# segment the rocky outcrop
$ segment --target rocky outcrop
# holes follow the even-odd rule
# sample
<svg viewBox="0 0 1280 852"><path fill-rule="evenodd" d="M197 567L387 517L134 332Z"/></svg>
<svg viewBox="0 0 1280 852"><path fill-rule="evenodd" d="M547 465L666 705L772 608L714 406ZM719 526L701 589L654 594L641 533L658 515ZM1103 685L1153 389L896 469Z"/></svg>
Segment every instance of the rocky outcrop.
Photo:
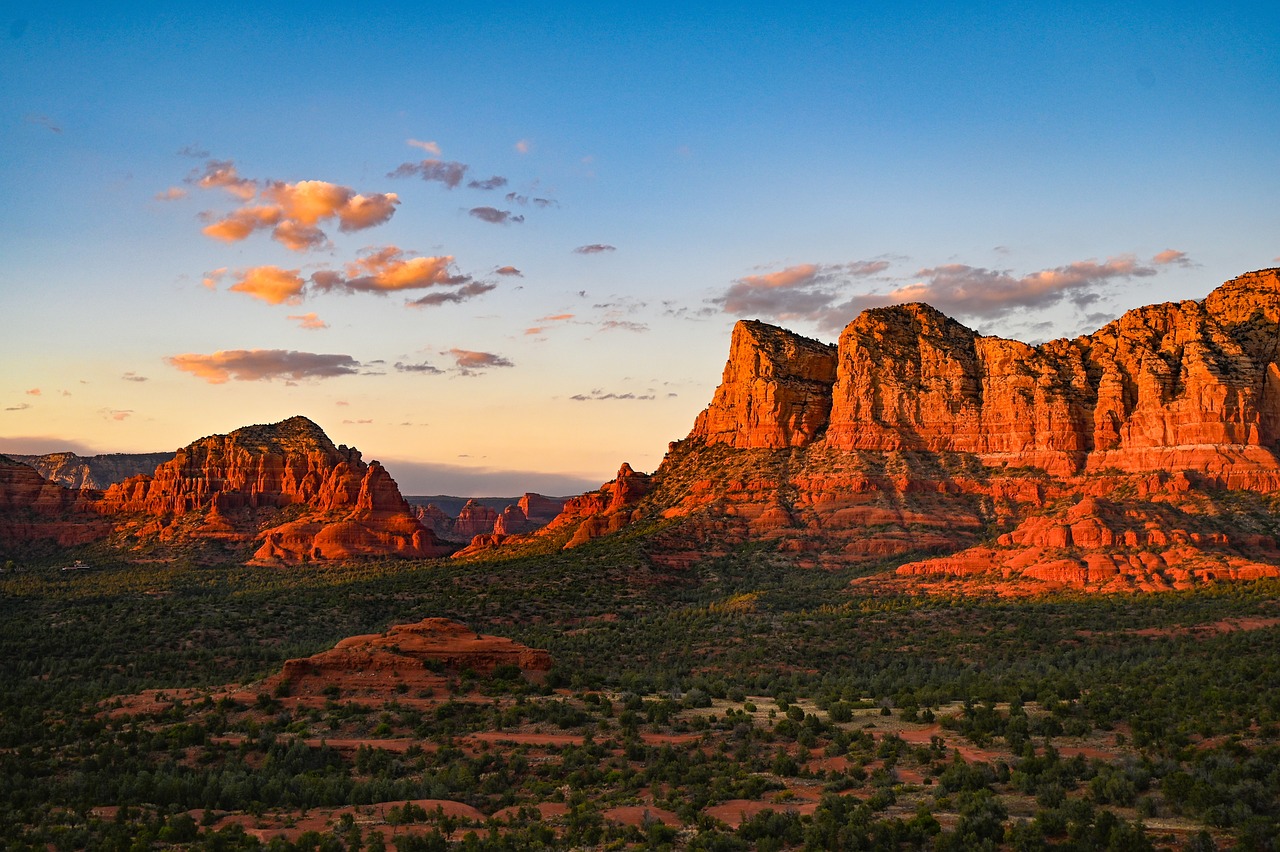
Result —
<svg viewBox="0 0 1280 852"><path fill-rule="evenodd" d="M1280 550L1273 536L1238 529L1165 503L1133 502L1126 505L1089 496L1059 513L1032 516L991 544L970 548L949 556L903 564L895 572L902 577L917 577L940 590L960 580L984 585L1002 594L1028 594L1056 588L1107 592L1166 591L1226 580L1251 580L1280 577Z"/></svg>
<svg viewBox="0 0 1280 852"><path fill-rule="evenodd" d="M1280 562L1272 541L1280 532L1268 502L1280 487L1280 274L1266 269L1228 282L1204 299L1134 309L1090 335L1033 345L979 334L924 304L871 309L852 319L834 348L752 320L736 324L721 385L685 440L673 443L662 464L624 511L606 510L616 483L568 502L559 518L537 535L560 536L572 547L643 518L658 522L645 552L670 567L689 565L748 541L768 541L801 566L910 560L897 576L905 582L984 577L1010 588L1159 589L1224 579L1270 576ZM1249 513L1230 509L1244 499L1258 502ZM503 548L527 539L517 534L495 542Z"/></svg>
<svg viewBox="0 0 1280 852"><path fill-rule="evenodd" d="M174 453L147 453L135 454L117 453L81 456L71 452L59 452L40 455L12 455L13 460L29 465L49 481L67 488L103 490L130 477L150 473L159 466L173 457Z"/></svg>
<svg viewBox="0 0 1280 852"><path fill-rule="evenodd" d="M451 538L460 541L468 541L477 535L492 533L499 514L496 510L474 499L468 501L460 511L453 524L452 534Z"/></svg>
<svg viewBox="0 0 1280 852"><path fill-rule="evenodd" d="M501 546L524 544L536 539L562 541L564 549L573 548L593 539L624 528L637 518L636 507L650 489L651 475L634 471L628 463L623 463L616 477L596 491L562 501L562 508L550 523L530 534L510 534L501 532L477 535L469 546L453 555L460 558L479 555ZM521 503L533 511L545 513L551 506L551 499L527 494Z"/></svg>
<svg viewBox="0 0 1280 852"><path fill-rule="evenodd" d="M425 695L448 696L448 679L468 670L485 677L501 666L514 666L529 680L540 681L553 663L546 650L533 649L505 638L479 634L461 624L444 618L429 618L417 623L393 626L384 633L349 637L338 642L334 648L307 658L287 661L281 673L262 684L273 691L297 697L339 694L345 700L391 700L407 694L414 697Z"/></svg>
<svg viewBox="0 0 1280 852"><path fill-rule="evenodd" d="M735 324L730 345L730 356L712 402L697 418L690 437L740 448L776 448L807 445L825 429L830 414L832 385L836 377L836 348L761 322L743 320Z"/></svg>
<svg viewBox="0 0 1280 852"><path fill-rule="evenodd" d="M100 512L120 519L121 532L138 541L175 543L218 540L232 544L260 542L252 558L261 562L296 562L306 560L335 560L378 555L434 557L451 551L413 516L393 480L377 461L366 464L357 449L334 445L318 426L304 417L295 417L280 423L252 426L199 440L180 450L151 475L131 478L108 489L99 506Z"/></svg>
<svg viewBox="0 0 1280 852"><path fill-rule="evenodd" d="M0 552L9 553L26 545L41 542L70 546L88 543L105 537L111 526L92 511L88 494L67 489L46 480L31 467L0 454Z"/></svg>

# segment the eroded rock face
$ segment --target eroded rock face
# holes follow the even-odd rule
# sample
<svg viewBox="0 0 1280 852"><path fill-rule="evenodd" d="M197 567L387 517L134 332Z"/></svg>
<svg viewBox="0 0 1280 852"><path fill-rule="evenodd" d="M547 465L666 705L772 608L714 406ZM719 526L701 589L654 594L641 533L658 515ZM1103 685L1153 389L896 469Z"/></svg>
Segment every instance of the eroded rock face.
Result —
<svg viewBox="0 0 1280 852"><path fill-rule="evenodd" d="M723 378L710 405L697 418L691 436L710 443L721 443L740 448L777 448L810 444L825 427L831 409L831 390L836 374L836 348L761 322L743 320L735 325Z"/></svg>
<svg viewBox="0 0 1280 852"><path fill-rule="evenodd" d="M722 383L685 440L677 442L627 511L608 511L610 487L572 500L540 536L561 536L571 547L642 518L669 520L645 547L651 558L672 567L689 565L747 541L769 541L801 566L911 558L900 578L987 576L1006 584L1103 590L1175 588L1221 579L1271 576L1280 558L1271 542L1269 497L1254 499L1249 512L1219 508L1224 492L1270 495L1280 492L1280 281L1274 269L1228 281L1203 300L1155 305L1130 311L1091 335L1033 345L978 334L924 304L871 309L852 319L833 348L754 321L736 325ZM518 534L499 543L504 547L526 539Z"/></svg>
<svg viewBox="0 0 1280 852"><path fill-rule="evenodd" d="M305 659L288 660L280 674L268 680L263 686L275 689L285 682L289 695L317 696L336 689L343 699L389 700L404 694L416 696L424 692L438 696L447 694L447 680L468 669L483 677L502 665L514 665L528 678L538 682L552 666L551 656L545 650L533 649L508 639L479 634L461 624L444 618L429 618L417 623L392 626L386 633L354 636L342 640L332 649Z"/></svg>
<svg viewBox="0 0 1280 852"><path fill-rule="evenodd" d="M460 541L467 541L479 534L492 533L499 514L496 510L476 500L469 500L463 507L453 525L453 537Z"/></svg>
<svg viewBox="0 0 1280 852"><path fill-rule="evenodd" d="M14 547L35 542L51 542L61 546L84 544L105 537L111 526L93 513L90 501L91 495L86 492L74 491L50 482L29 466L0 454L0 551L7 551Z"/></svg>
<svg viewBox="0 0 1280 852"><path fill-rule="evenodd" d="M1006 594L1025 594L1055 588L1108 592L1157 591L1186 588L1223 580L1254 580L1266 577L1280 577L1280 549L1270 535L1228 529L1212 519L1188 513L1166 503L1139 502L1123 505L1088 495L1062 513L1032 516L991 544L967 549L949 556L904 564L897 569L898 576L921 578L945 587L948 580L975 580Z"/></svg>
<svg viewBox="0 0 1280 852"><path fill-rule="evenodd" d="M450 551L413 516L391 477L377 461L366 464L356 449L334 445L317 425L301 416L279 423L247 427L196 441L159 466L153 475L132 478L107 489L99 508L103 513L120 519L124 531L139 539L174 542L216 539L231 543L261 542L253 557L260 562L294 562L313 559L332 560L379 555L434 557ZM289 521L277 520L284 509L289 509Z"/></svg>

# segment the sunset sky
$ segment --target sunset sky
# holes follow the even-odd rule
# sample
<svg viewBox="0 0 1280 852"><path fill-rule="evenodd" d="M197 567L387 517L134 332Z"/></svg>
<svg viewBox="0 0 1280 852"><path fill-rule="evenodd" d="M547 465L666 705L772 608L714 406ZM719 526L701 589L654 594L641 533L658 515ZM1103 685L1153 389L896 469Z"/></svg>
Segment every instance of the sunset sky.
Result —
<svg viewBox="0 0 1280 852"><path fill-rule="evenodd" d="M1132 306L1202 296L1223 280L1280 262L1280 5L1272 4L981 4L810 4L807 12L766 5L712 13L630 4L380 4L358 13L321 4L252 4L204 8L5 2L0 5L0 452L170 451L205 435L302 414L389 468L407 494L577 493L610 479L622 461L652 471L672 440L683 437L718 383L735 319L760 318L830 342L863 307L924 300L982 332L1036 341L1093 330Z"/></svg>

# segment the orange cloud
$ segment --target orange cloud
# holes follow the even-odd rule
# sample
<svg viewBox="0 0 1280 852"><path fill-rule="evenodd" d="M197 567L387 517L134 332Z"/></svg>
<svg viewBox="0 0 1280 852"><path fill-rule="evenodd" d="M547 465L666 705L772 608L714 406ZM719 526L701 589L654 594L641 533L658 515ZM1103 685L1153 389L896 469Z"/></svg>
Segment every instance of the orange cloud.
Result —
<svg viewBox="0 0 1280 852"><path fill-rule="evenodd" d="M532 143L527 139L521 139L515 143L514 147L517 152L521 154L526 154L532 149Z"/></svg>
<svg viewBox="0 0 1280 852"><path fill-rule="evenodd" d="M42 392L40 388L36 387L37 388L32 388L26 391L26 395L36 396L40 396Z"/></svg>
<svg viewBox="0 0 1280 852"><path fill-rule="evenodd" d="M198 187L206 189L221 188L244 200L252 199L257 191L257 182L252 180L240 177L233 162L221 160L211 160L206 163L205 171L193 174L192 179Z"/></svg>
<svg viewBox="0 0 1280 852"><path fill-rule="evenodd" d="M202 280L202 285L211 290L216 290L218 283L228 272L227 267L221 267L206 273Z"/></svg>
<svg viewBox="0 0 1280 852"><path fill-rule="evenodd" d="M172 201L181 199L187 196L187 191L179 187L170 187L154 196L155 200L160 201Z"/></svg>
<svg viewBox="0 0 1280 852"><path fill-rule="evenodd" d="M318 330L327 328L330 326L320 319L317 314L313 312L300 315L290 315L286 318L290 320L298 321L300 328L308 330Z"/></svg>
<svg viewBox="0 0 1280 852"><path fill-rule="evenodd" d="M1155 255L1152 259L1152 263L1160 265L1194 266L1186 252L1168 249Z"/></svg>
<svg viewBox="0 0 1280 852"><path fill-rule="evenodd" d="M473 375L476 371L496 367L510 367L514 366L513 362L503 357L493 353L452 348L445 353L454 359L459 373L463 375Z"/></svg>
<svg viewBox="0 0 1280 852"><path fill-rule="evenodd" d="M241 292L274 305L283 303L298 304L301 300L306 281L298 275L299 270L287 270L274 266L263 266L248 269L241 273L240 279L228 289L237 292Z"/></svg>
<svg viewBox="0 0 1280 852"><path fill-rule="evenodd" d="M295 182L269 181L264 184L240 177L230 161L210 161L205 171L194 183L203 188L222 187L245 201L245 205L204 228L203 232L210 237L230 242L243 240L257 230L273 229L273 238L292 250L302 251L326 245L326 237L318 224L336 217L340 231L351 232L376 226L389 220L400 202L396 193L358 194L351 188L324 181L314 180Z"/></svg>
<svg viewBox="0 0 1280 852"><path fill-rule="evenodd" d="M281 209L273 205L244 207L213 223L202 229L203 233L210 237L227 242L235 242L245 239L256 230L270 228L278 224L281 219Z"/></svg>
<svg viewBox="0 0 1280 852"><path fill-rule="evenodd" d="M296 381L311 378L327 378L357 373L361 365L349 355L312 353L289 350L270 350L257 349L219 351L209 354L186 353L165 358L169 364L182 371L187 372L212 384L223 384L230 380L243 381L269 381L281 378Z"/></svg>
<svg viewBox="0 0 1280 852"><path fill-rule="evenodd" d="M410 256L396 246L386 246L345 265L345 275L328 269L312 274L312 283L320 290L343 289L352 292L388 293L407 290L475 284L470 277L452 272L454 256L420 257ZM496 285L485 285L491 290Z"/></svg>
<svg viewBox="0 0 1280 852"><path fill-rule="evenodd" d="M508 265L506 266L500 267L493 271L498 275L507 276L512 276L523 277L523 273L516 267Z"/></svg>

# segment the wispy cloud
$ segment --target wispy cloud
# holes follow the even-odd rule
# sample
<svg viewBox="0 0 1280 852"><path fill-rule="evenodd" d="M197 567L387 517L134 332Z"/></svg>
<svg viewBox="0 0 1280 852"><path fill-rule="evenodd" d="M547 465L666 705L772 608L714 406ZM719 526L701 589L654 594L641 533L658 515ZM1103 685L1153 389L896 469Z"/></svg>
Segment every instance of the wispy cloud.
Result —
<svg viewBox="0 0 1280 852"><path fill-rule="evenodd" d="M32 114L24 117L26 123L45 128L53 133L60 134L63 132L61 127L53 119L48 116L40 114Z"/></svg>
<svg viewBox="0 0 1280 852"><path fill-rule="evenodd" d="M14 406L7 407L3 410L8 411L20 411L29 409L33 406L29 403L24 402Z"/></svg>
<svg viewBox="0 0 1280 852"><path fill-rule="evenodd" d="M189 353L172 356L165 359L171 366L214 384L221 384L231 381L269 381L279 379L299 380L317 378L328 378L358 373L361 364L347 354L324 354L274 349L216 351L210 354Z"/></svg>
<svg viewBox="0 0 1280 852"><path fill-rule="evenodd" d="M881 292L848 293L859 280L875 277L887 267L886 261L865 261L838 265L804 264L765 274L749 276L734 282L723 295L712 301L724 311L739 316L754 315L780 321L810 320L825 331L837 332L864 309L911 302L924 302L949 315L969 319L995 319L1015 310L1035 310L1067 301L1082 309L1101 298L1101 288L1114 281L1155 276L1161 267L1179 263L1178 256L1164 253L1164 260L1145 264L1127 254L1102 261L1085 260L1021 275L957 263L919 270L912 282Z"/></svg>
<svg viewBox="0 0 1280 852"><path fill-rule="evenodd" d="M540 197L533 197L512 191L506 194L505 199L506 201L524 206L532 206L540 208L544 208L558 206L558 203L552 199Z"/></svg>
<svg viewBox="0 0 1280 852"><path fill-rule="evenodd" d="M210 157L210 152L196 145L188 145L178 150L177 154L180 156L195 159L206 159Z"/></svg>
<svg viewBox="0 0 1280 852"><path fill-rule="evenodd" d="M454 161L446 161L432 158L413 163L407 162L402 164L386 176L391 178L418 177L425 181L440 183L450 189L454 189L462 182L469 167L465 164Z"/></svg>
<svg viewBox="0 0 1280 852"><path fill-rule="evenodd" d="M527 328L523 331L525 335L541 335L554 325L571 321L575 318L575 314L571 313L561 313L559 314L549 315L539 318L535 322L539 324Z"/></svg>
<svg viewBox="0 0 1280 852"><path fill-rule="evenodd" d="M413 307L431 307L451 303L459 303L496 289L497 285L492 283L479 281L472 281L453 290L428 294L417 299L407 301L406 305Z"/></svg>
<svg viewBox="0 0 1280 852"><path fill-rule="evenodd" d="M620 330L640 333L650 331L647 324L626 320L606 319L600 323L599 328L603 331L607 331Z"/></svg>
<svg viewBox="0 0 1280 852"><path fill-rule="evenodd" d="M508 367L514 366L513 362L504 357L493 353L452 348L445 353L454 359L458 373L462 375L472 375L491 368Z"/></svg>
<svg viewBox="0 0 1280 852"><path fill-rule="evenodd" d="M501 176L495 175L483 181L474 179L468 182L468 188L490 191L505 187L508 183L508 178Z"/></svg>
<svg viewBox="0 0 1280 852"><path fill-rule="evenodd" d="M408 145L419 148L437 157L441 155L441 149L438 143L434 141L422 141L412 138L405 141Z"/></svg>
<svg viewBox="0 0 1280 852"><path fill-rule="evenodd" d="M174 186L155 194L154 199L163 202L180 200L188 195L187 191L180 187Z"/></svg>
<svg viewBox="0 0 1280 852"><path fill-rule="evenodd" d="M111 409L102 409L101 412L105 418L110 419L117 422L122 421L130 417L134 412L133 410Z"/></svg>
<svg viewBox="0 0 1280 852"><path fill-rule="evenodd" d="M307 330L320 330L329 328L328 324L320 319L317 314L313 312L297 315L289 315L287 319L298 322L299 328Z"/></svg>
<svg viewBox="0 0 1280 852"><path fill-rule="evenodd" d="M494 270L494 275L522 277L523 273L516 267L508 265L500 267Z"/></svg>
<svg viewBox="0 0 1280 852"><path fill-rule="evenodd" d="M510 212L487 206L469 209L470 215L483 221L493 224L502 224L521 223L525 220L523 215L514 215Z"/></svg>
<svg viewBox="0 0 1280 852"><path fill-rule="evenodd" d="M639 401L656 399L656 395L651 392L640 394L629 392L621 393L605 392L601 389L594 389L589 393L581 393L568 397L572 400L581 401L635 400Z"/></svg>
<svg viewBox="0 0 1280 852"><path fill-rule="evenodd" d="M443 374L445 371L430 364L425 362L415 364L411 363L395 362L394 369L399 372L436 375Z"/></svg>
<svg viewBox="0 0 1280 852"><path fill-rule="evenodd" d="M586 255L603 253L616 251L616 247L608 244L590 244L581 246L573 249L573 253L582 254Z"/></svg>
<svg viewBox="0 0 1280 852"><path fill-rule="evenodd" d="M1155 255L1152 259L1152 263L1156 265L1163 266L1172 265L1187 268L1197 266L1190 258L1186 252L1171 249L1167 249Z"/></svg>
<svg viewBox="0 0 1280 852"><path fill-rule="evenodd" d="M123 374L121 378L126 381L140 383L149 381L148 377L140 375L133 371L128 371Z"/></svg>
<svg viewBox="0 0 1280 852"><path fill-rule="evenodd" d="M526 139L522 139L515 142L514 149L521 154L527 154L532 148L532 144L530 140Z"/></svg>
<svg viewBox="0 0 1280 852"><path fill-rule="evenodd" d="M42 393L41 387L29 388L25 393L30 396L40 396Z"/></svg>

